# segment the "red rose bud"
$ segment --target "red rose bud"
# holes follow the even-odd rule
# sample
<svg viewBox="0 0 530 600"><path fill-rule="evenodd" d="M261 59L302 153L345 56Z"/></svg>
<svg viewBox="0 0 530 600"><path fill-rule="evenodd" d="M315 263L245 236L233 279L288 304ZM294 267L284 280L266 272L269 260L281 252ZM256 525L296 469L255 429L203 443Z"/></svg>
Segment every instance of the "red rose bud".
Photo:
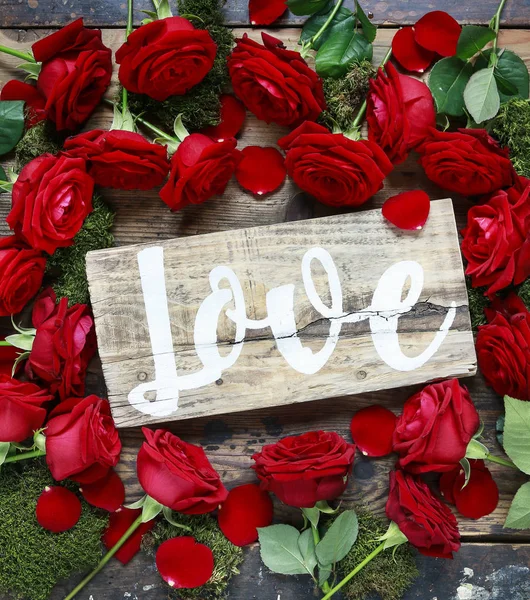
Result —
<svg viewBox="0 0 530 600"><path fill-rule="evenodd" d="M530 183L522 193L515 187L495 192L486 203L475 206L468 211L467 226L463 231L462 252L468 263L465 274L471 276L473 287L489 286L486 293L491 296L500 290L512 285L520 284L530 277L530 218Z"/></svg>
<svg viewBox="0 0 530 600"><path fill-rule="evenodd" d="M256 484L247 484L236 487L230 491L227 498L220 508L218 516L219 527L228 540L237 546L245 546L258 540L257 528L266 527L272 523L273 515L273 504L268 493L262 490Z"/></svg>
<svg viewBox="0 0 530 600"><path fill-rule="evenodd" d="M422 73L430 66L435 57L435 53L420 46L415 39L415 33L413 27L404 27L395 34L392 40L392 55L403 68L407 70Z"/></svg>
<svg viewBox="0 0 530 600"><path fill-rule="evenodd" d="M5 374L0 374L0 442L22 442L33 435L34 431L40 429L44 423L47 412L43 404L53 400L53 396L33 383L27 383L16 380Z"/></svg>
<svg viewBox="0 0 530 600"><path fill-rule="evenodd" d="M19 313L39 290L43 279L46 262L44 255L39 251L30 248L15 236L0 237L0 316L7 316Z"/></svg>
<svg viewBox="0 0 530 600"><path fill-rule="evenodd" d="M383 187L383 180L392 170L393 166L384 152L377 144L369 141L354 141L341 134L332 134L323 126L310 122L306 122L277 142L287 153L285 162L288 174L300 188L313 196L322 203L332 206L360 206Z"/></svg>
<svg viewBox="0 0 530 600"><path fill-rule="evenodd" d="M119 82L129 91L146 95L158 101L165 101L169 96L186 94L190 89L202 81L213 66L217 48L208 31L204 29L196 29L187 19L180 17L168 17L143 25L128 36L127 41L116 51L116 61L119 66Z"/></svg>
<svg viewBox="0 0 530 600"><path fill-rule="evenodd" d="M530 313L520 299L515 294L511 294L504 302L497 299L492 309L485 311L489 324L480 326L477 336L476 345L478 364L488 385L492 387L496 393L502 396L507 395L522 400L530 400Z"/></svg>
<svg viewBox="0 0 530 600"><path fill-rule="evenodd" d="M193 537L187 536L182 536L167 540L160 545L156 554L156 563L157 569L162 578L170 587L178 589L182 588L191 589L200 587L207 583L213 574L214 566L214 559L212 551L207 546L197 543Z"/></svg>
<svg viewBox="0 0 530 600"><path fill-rule="evenodd" d="M57 248L73 245L73 239L81 228L85 219L92 210L93 179L86 173L86 165L84 159L44 154L30 161L21 171L12 191L12 209L6 219L9 226L19 235L23 237L32 248L52 254Z"/></svg>
<svg viewBox="0 0 530 600"><path fill-rule="evenodd" d="M220 108L220 124L206 128L201 132L217 142L221 142L230 138L234 138L240 131L243 126L246 116L246 112L245 108L241 102L233 96L228 94L224 94L220 96L221 107Z"/></svg>
<svg viewBox="0 0 530 600"><path fill-rule="evenodd" d="M46 439L46 460L53 477L58 481L68 478L83 484L90 484L106 476L111 468L118 463L121 450L121 443L110 412L110 406L107 400L91 395L84 399L78 398L71 398L59 404L50 415L45 433Z"/></svg>
<svg viewBox="0 0 530 600"><path fill-rule="evenodd" d="M179 146L172 158L169 179L160 192L161 199L174 211L179 210L190 204L200 204L213 196L222 194L234 172L237 163L238 157L235 151L236 142L233 138L220 142L215 142L205 135L196 133L187 136Z"/></svg>
<svg viewBox="0 0 530 600"><path fill-rule="evenodd" d="M480 420L476 409L466 388L460 385L457 378L429 385L406 401L403 409L403 413L398 419L393 441L394 449L400 456L398 466L413 473L423 473L431 471L441 472L452 470L466 454L467 446L479 427Z"/></svg>
<svg viewBox="0 0 530 600"><path fill-rule="evenodd" d="M84 498L89 504L110 512L115 512L121 507L125 500L125 490L123 482L117 473L111 468L104 477L93 482L83 484L80 490Z"/></svg>
<svg viewBox="0 0 530 600"><path fill-rule="evenodd" d="M421 155L419 162L429 179L444 189L467 196L473 196L491 193L501 188L513 186L516 179L516 174L508 155L508 149L502 149L496 141L484 130L460 129L456 132L442 131L431 129L429 137L425 141L418 149Z"/></svg>
<svg viewBox="0 0 530 600"><path fill-rule="evenodd" d="M137 473L140 484L146 493L161 504L183 514L202 514L211 512L224 502L228 494L217 473L210 463L203 449L199 447L185 442L168 431L142 428L146 440L138 453L137 464Z"/></svg>
<svg viewBox="0 0 530 600"><path fill-rule="evenodd" d="M32 48L35 60L43 64L37 81L37 89L46 99L45 111L47 117L55 123L58 130L68 129L73 130L86 121L100 101L110 82L112 70L111 50L102 43L100 30L84 28L81 18L33 44Z"/></svg>
<svg viewBox="0 0 530 600"><path fill-rule="evenodd" d="M111 550L142 513L141 509L130 509L123 507L110 514L108 526L102 537L102 541L107 550ZM139 552L143 535L152 529L155 524L155 520L153 519L145 523L140 524L134 532L123 545L114 555L121 563L125 565Z"/></svg>
<svg viewBox="0 0 530 600"><path fill-rule="evenodd" d="M120 130L93 130L70 138L65 141L64 148L65 153L71 157L83 158L87 162L89 175L93 178L96 184L105 187L127 190L149 190L162 184L169 171L169 163L167 157L167 150L165 146L148 142L141 134Z"/></svg>
<svg viewBox="0 0 530 600"><path fill-rule="evenodd" d="M86 369L96 350L96 341L93 320L87 305L77 304L68 308L68 298L62 298L56 306L54 293L49 287L36 300L33 309L33 324L36 329L36 334L30 355L26 364L26 370L31 379L38 379L45 383L52 393L57 392L61 400L74 396L80 397L84 394Z"/></svg>
<svg viewBox="0 0 530 600"><path fill-rule="evenodd" d="M452 558L453 553L460 549L460 536L456 519L448 507L434 496L427 485L419 477L400 471L390 472L390 490L386 508L387 517L396 523L409 542L417 548L422 555L443 558Z"/></svg>
<svg viewBox="0 0 530 600"><path fill-rule="evenodd" d="M249 0L249 16L251 25L270 25L275 21L286 11L287 7L285 0Z"/></svg>
<svg viewBox="0 0 530 600"><path fill-rule="evenodd" d="M0 100L5 101L25 101L26 125L29 129L41 121L47 119L47 114L45 109L46 99L36 86L17 80L10 80L5 84L0 92Z"/></svg>
<svg viewBox="0 0 530 600"><path fill-rule="evenodd" d="M450 57L456 55L457 45L462 29L458 22L445 11L431 11L418 20L414 27L414 33L415 41L422 47L445 57Z"/></svg>
<svg viewBox="0 0 530 600"><path fill-rule="evenodd" d="M36 517L39 524L45 529L54 533L59 533L67 531L73 528L79 520L82 510L81 502L75 494L65 488L57 486L46 487L38 499L36 506Z"/></svg>
<svg viewBox="0 0 530 600"><path fill-rule="evenodd" d="M359 410L355 414L351 421L350 428L352 439L363 455L374 457L381 457L392 453L393 448L392 441L397 419L393 412L380 405L374 405Z"/></svg>
<svg viewBox="0 0 530 600"><path fill-rule="evenodd" d="M424 141L431 127L435 127L435 113L433 99L429 88L423 83L411 77L398 73L390 62L386 67L386 73L380 68L376 78L370 80L370 89L367 99L367 118L369 139L379 145L395 165L404 161L410 151Z"/></svg>
<svg viewBox="0 0 530 600"><path fill-rule="evenodd" d="M261 489L271 491L285 504L302 508L314 507L319 500L332 501L345 491L354 460L355 445L347 443L342 437L333 432L316 431L300 435L287 437L274 444L264 446L260 452L253 455L255 463L252 467L261 481Z"/></svg>
<svg viewBox="0 0 530 600"><path fill-rule="evenodd" d="M270 147L248 146L241 151L241 160L237 165L235 174L238 182L243 188L259 196L275 191L285 180L286 170L284 162L284 158L276 148Z"/></svg>
<svg viewBox="0 0 530 600"><path fill-rule="evenodd" d="M419 230L423 228L428 218L430 210L430 198L426 193L420 190L416 190L401 193L386 200L382 208L382 214L388 221L397 227L406 230Z"/></svg>
<svg viewBox="0 0 530 600"><path fill-rule="evenodd" d="M298 52L286 50L281 41L265 33L261 33L264 46L252 40L245 34L236 42L236 46L228 59L228 68L235 94L240 98L247 108L260 119L269 123L273 122L280 125L295 126L306 120L315 121L326 106L321 80L302 58Z"/></svg>

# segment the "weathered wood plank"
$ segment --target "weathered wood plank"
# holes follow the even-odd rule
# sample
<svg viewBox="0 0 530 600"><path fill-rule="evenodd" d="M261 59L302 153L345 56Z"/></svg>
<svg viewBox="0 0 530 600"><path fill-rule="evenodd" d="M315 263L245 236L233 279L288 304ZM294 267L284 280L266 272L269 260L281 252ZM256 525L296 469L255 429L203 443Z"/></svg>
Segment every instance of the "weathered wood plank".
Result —
<svg viewBox="0 0 530 600"><path fill-rule="evenodd" d="M0 27L16 28L60 26L76 18L83 17L86 25L104 27L115 26L125 26L127 15L126 3L109 0L63 0L59 2L52 0L0 0ZM390 26L413 24L424 14L433 10L445 10L461 23L478 23L487 24L493 16L498 6L497 0L485 0L481 2L456 2L452 0L407 0L403 1L393 0L386 1L366 0L361 4L367 13L372 13L374 23ZM530 6L527 0L510 0L503 13L503 26L527 26L530 22ZM249 26L248 2L239 0L227 0L224 9L228 26ZM151 0L136 0L134 15L137 26L145 16L139 11L144 9L152 10ZM290 26L302 24L307 17L298 17L287 11L277 24L281 26ZM353 8L354 0L346 0L343 5ZM170 2L175 11L175 2Z"/></svg>

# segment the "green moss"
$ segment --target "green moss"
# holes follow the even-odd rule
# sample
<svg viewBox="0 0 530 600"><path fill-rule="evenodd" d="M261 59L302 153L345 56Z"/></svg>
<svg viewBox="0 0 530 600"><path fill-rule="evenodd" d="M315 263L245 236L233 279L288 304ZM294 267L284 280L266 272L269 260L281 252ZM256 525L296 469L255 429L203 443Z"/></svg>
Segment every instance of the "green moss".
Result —
<svg viewBox="0 0 530 600"><path fill-rule="evenodd" d="M114 213L98 196L94 196L93 203L93 211L86 219L83 226L74 239L74 243L71 247L57 249L47 262L47 274L54 278L52 285L58 299L68 296L70 305L78 303L89 303L88 283L86 277L85 258L88 251L114 246L114 237L110 231L113 223Z"/></svg>
<svg viewBox="0 0 530 600"><path fill-rule="evenodd" d="M162 102L156 101L144 95L129 94L129 103L132 112L137 114L144 113L160 122L168 131L172 131L174 120L179 114L183 114L183 124L189 131L197 131L209 126L218 124L220 108L219 96L226 89L230 82L227 66L227 58L231 51L234 41L234 37L230 29L224 26L224 18L219 0L179 0L178 4L179 14L185 16L198 28L207 29L217 45L217 54L212 68L203 81L190 90L185 96L173 96Z"/></svg>
<svg viewBox="0 0 530 600"><path fill-rule="evenodd" d="M57 132L54 125L49 121L42 121L32 128L28 129L15 148L15 171L18 172L29 162L42 154L47 153L55 154L61 149L66 136Z"/></svg>
<svg viewBox="0 0 530 600"><path fill-rule="evenodd" d="M510 150L510 157L514 165L515 170L521 175L526 177L530 177L530 100L526 100L519 98L513 98L506 103L502 105L497 116L491 124L491 132L496 139L504 146L508 146Z"/></svg>
<svg viewBox="0 0 530 600"><path fill-rule="evenodd" d="M327 108L319 118L319 122L331 130L344 132L350 128L357 112L364 100L369 88L369 79L375 76L376 70L367 60L360 63L355 63L345 77L337 79L329 77L323 79L324 94L327 102Z"/></svg>
<svg viewBox="0 0 530 600"><path fill-rule="evenodd" d="M520 285L517 291L518 294L522 299L528 309L530 310L530 278L529 278L521 285Z"/></svg>
<svg viewBox="0 0 530 600"><path fill-rule="evenodd" d="M69 531L59 534L48 532L39 526L35 517L36 502L44 487L55 484L43 460L34 460L22 464L4 465L0 471L0 593L5 594L11 599L46 600L57 582L68 577L73 573L88 571L96 566L102 556L101 535L107 524L107 515L82 501L83 508L81 518L75 527ZM70 483L65 486L75 491L78 485Z"/></svg>
<svg viewBox="0 0 530 600"><path fill-rule="evenodd" d="M168 598L183 600L193 599L202 600L219 600L225 598L229 581L233 575L239 574L238 567L243 559L243 553L241 548L235 546L227 540L220 530L216 520L209 515L195 516L178 515L178 520L181 524L189 526L193 532L188 533L171 525L165 520L158 523L150 533L145 535L142 544L143 549L150 555L154 555L159 545L163 542L171 538L182 535L191 535L199 542L209 547L214 555L215 567L211 580L205 585L197 589L174 590L168 587Z"/></svg>
<svg viewBox="0 0 530 600"><path fill-rule="evenodd" d="M356 575L343 589L344 597L348 600L362 600L377 593L382 600L400 600L419 574L415 561L414 552L409 543L398 547L394 555L392 549L384 551L375 558ZM389 525L386 521L373 515L367 511L356 509L359 521L359 534L356 542L346 558L338 564L338 581L350 572L380 544L378 540L386 531Z"/></svg>
<svg viewBox="0 0 530 600"><path fill-rule="evenodd" d="M469 301L469 308L472 328L475 332L480 325L484 325L487 321L484 313L484 309L489 306L490 303L488 299L484 294L487 288L483 287L477 288L472 287L470 278L466 276L466 283Z"/></svg>

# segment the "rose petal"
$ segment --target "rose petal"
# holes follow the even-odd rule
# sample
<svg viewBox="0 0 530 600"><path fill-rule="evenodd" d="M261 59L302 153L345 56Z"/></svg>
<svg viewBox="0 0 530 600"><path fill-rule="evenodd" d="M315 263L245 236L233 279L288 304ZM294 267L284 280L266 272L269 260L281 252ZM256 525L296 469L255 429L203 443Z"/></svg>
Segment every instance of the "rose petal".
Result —
<svg viewBox="0 0 530 600"><path fill-rule="evenodd" d="M250 23L253 25L270 25L284 13L287 8L285 0L249 0L249 13Z"/></svg>
<svg viewBox="0 0 530 600"><path fill-rule="evenodd" d="M116 544L141 513L141 509L134 510L123 507L110 514L109 523L102 537L102 541L108 551ZM123 564L127 564L136 554L140 549L142 538L144 534L152 529L155 523L154 519L146 523L142 523L120 549L113 555Z"/></svg>
<svg viewBox="0 0 530 600"><path fill-rule="evenodd" d="M286 174L286 170L283 156L276 148L270 147L248 146L241 151L242 159L237 166L235 175L238 182L245 189L257 195L262 195L276 190L284 181Z"/></svg>
<svg viewBox="0 0 530 600"><path fill-rule="evenodd" d="M392 41L392 52L394 57L402 67L410 71L422 72L429 67L434 58L434 53L420 46L416 41L414 31L412 27L404 27L396 33Z"/></svg>
<svg viewBox="0 0 530 600"><path fill-rule="evenodd" d="M110 512L115 512L121 507L125 500L125 491L123 482L117 473L111 468L106 476L92 483L84 484L80 490L87 502L92 505Z"/></svg>
<svg viewBox="0 0 530 600"><path fill-rule="evenodd" d="M489 470L481 470L476 468L472 468L470 478L467 486L463 487L465 482L465 476L463 472L456 478L453 489L453 493L456 507L458 511L462 516L473 519L478 519L484 516L491 514L497 507L499 499L499 490Z"/></svg>
<svg viewBox="0 0 530 600"><path fill-rule="evenodd" d="M76 495L68 489L58 486L46 487L38 499L36 507L36 517L38 522L43 528L55 533L60 533L68 530L72 528L76 525L80 518L82 509L80 501Z"/></svg>
<svg viewBox="0 0 530 600"><path fill-rule="evenodd" d="M445 57L455 56L458 41L461 31L461 27L456 20L444 11L433 11L424 15L414 26L414 33L415 41L421 46L426 49L437 53Z"/></svg>
<svg viewBox="0 0 530 600"><path fill-rule="evenodd" d="M193 537L183 536L170 539L161 544L156 553L156 566L163 580L167 582L170 587L191 589L202 586L211 578L214 567L214 559L212 551L207 546L197 543Z"/></svg>
<svg viewBox="0 0 530 600"><path fill-rule="evenodd" d="M203 134L208 136L213 140L219 142L235 137L240 131L246 118L246 111L244 105L238 99L231 95L225 94L220 97L221 104L220 113L221 122L216 126L209 127L203 130Z"/></svg>
<svg viewBox="0 0 530 600"><path fill-rule="evenodd" d="M430 211L430 200L428 195L424 191L418 190L413 191L404 192L388 199L384 204L382 208L382 214L388 221L400 229L409 230L417 230L422 229L426 222Z"/></svg>
<svg viewBox="0 0 530 600"><path fill-rule="evenodd" d="M448 503L453 504L455 503L455 500L453 492L455 482L458 476L460 471L460 467L456 467L458 468L443 473L440 479L439 484L441 494Z"/></svg>
<svg viewBox="0 0 530 600"><path fill-rule="evenodd" d="M255 484L247 484L235 488L230 491L226 500L219 510L218 519L220 528L227 539L237 546L245 546L258 540L258 533L256 528L271 525L273 516L273 504L268 493L262 490Z"/></svg>
<svg viewBox="0 0 530 600"><path fill-rule="evenodd" d="M361 452L365 455L373 457L381 457L392 453L392 440L397 419L396 415L385 407L378 405L374 405L359 410L353 417L351 423L350 428L352 437Z"/></svg>
<svg viewBox="0 0 530 600"><path fill-rule="evenodd" d="M204 149L210 146L215 142L207 136L199 133L194 133L184 138L177 151L182 163L188 166L194 166L199 159Z"/></svg>

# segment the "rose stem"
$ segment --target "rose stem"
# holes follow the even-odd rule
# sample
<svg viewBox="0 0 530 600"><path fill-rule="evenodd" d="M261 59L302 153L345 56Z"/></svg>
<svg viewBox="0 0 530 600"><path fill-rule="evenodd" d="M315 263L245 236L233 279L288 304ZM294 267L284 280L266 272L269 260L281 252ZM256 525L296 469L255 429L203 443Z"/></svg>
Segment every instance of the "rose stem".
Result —
<svg viewBox="0 0 530 600"><path fill-rule="evenodd" d="M359 127L359 126L363 119L366 111L367 105L366 99L361 106L357 115L352 125L352 129ZM392 54L392 48L390 47L387 52L379 66L379 68L384 67L390 58Z"/></svg>
<svg viewBox="0 0 530 600"><path fill-rule="evenodd" d="M358 565L341 581L326 594L321 600L327 600L330 598L346 584L374 558L385 549L385 542L383 542Z"/></svg>
<svg viewBox="0 0 530 600"><path fill-rule="evenodd" d="M31 54L20 51L1 45L0 46L0 52L2 52L32 63L36 63L37 62Z"/></svg>
<svg viewBox="0 0 530 600"><path fill-rule="evenodd" d="M142 523L142 515L140 515L127 530L120 539L102 558L96 568L79 583L74 589L74 590L67 595L64 600L70 600L74 598L78 592L82 590L87 583L92 580L93 577L102 570L107 563L127 541Z"/></svg>
<svg viewBox="0 0 530 600"><path fill-rule="evenodd" d="M312 38L311 41L311 47L324 32L333 20L333 19L339 10L344 0L338 0L338 1L330 15L322 26Z"/></svg>
<svg viewBox="0 0 530 600"><path fill-rule="evenodd" d="M0 346L11 346L13 345L8 342L4 340L3 340L1 341L0 342Z"/></svg>
<svg viewBox="0 0 530 600"><path fill-rule="evenodd" d="M128 37L133 30L133 0L127 0L127 5L128 9L127 18L125 38L127 42ZM124 86L122 89L122 114L124 117L127 112L128 106L128 94L127 90Z"/></svg>
<svg viewBox="0 0 530 600"><path fill-rule="evenodd" d="M500 18L504 7L507 0L501 0L497 10L494 17L494 30L496 34L495 38L493 42L493 48L492 53L495 54L497 49L499 29L500 29Z"/></svg>
<svg viewBox="0 0 530 600"><path fill-rule="evenodd" d="M313 525L311 522L311 526L313 537L315 548L320 541L320 535L318 529L318 527ZM328 593L331 589L329 583L326 581L321 587L321 588L324 593Z"/></svg>
<svg viewBox="0 0 530 600"><path fill-rule="evenodd" d="M35 451L30 451L24 452L10 456L5 459L4 463L8 463L15 462L28 459L41 457L46 455L46 451L37 450L33 450Z"/></svg>
<svg viewBox="0 0 530 600"><path fill-rule="evenodd" d="M497 464L512 468L516 470L519 470L517 466L510 460L504 459L500 457L497 457L491 454L488 454L485 458L489 461Z"/></svg>

